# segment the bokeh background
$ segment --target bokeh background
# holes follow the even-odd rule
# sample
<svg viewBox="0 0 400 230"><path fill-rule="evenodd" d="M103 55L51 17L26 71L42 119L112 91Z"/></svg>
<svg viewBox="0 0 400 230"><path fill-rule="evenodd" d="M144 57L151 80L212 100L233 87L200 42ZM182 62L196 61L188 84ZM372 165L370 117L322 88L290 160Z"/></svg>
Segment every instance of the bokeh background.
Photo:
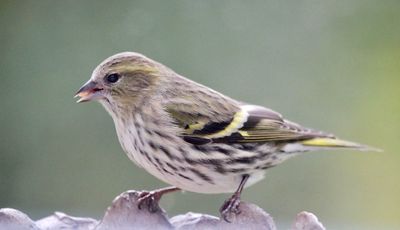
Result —
<svg viewBox="0 0 400 230"><path fill-rule="evenodd" d="M246 190L242 199L258 204L270 213L282 228L288 228L296 213L305 209L315 213L329 229L399 229L400 223L400 0L375 1L371 0L325 1L310 0L272 1L209 0L205 1L101 1L97 0L83 1L9 1L0 1L0 190L0 207L13 207L28 213L34 219L46 216L57 210L70 214L99 218L115 196L128 189L152 189L165 185L131 163L120 148L111 118L98 103L76 104L73 94L90 77L92 69L105 58L120 51L137 51L165 64L181 74L238 99L270 107L280 112L290 119L305 125L335 133L340 137L364 143L384 149L383 153L346 151L309 153L291 160L269 171L265 180ZM178 193L164 197L162 204L170 215L191 211L215 214L227 195L206 195L190 193Z"/></svg>

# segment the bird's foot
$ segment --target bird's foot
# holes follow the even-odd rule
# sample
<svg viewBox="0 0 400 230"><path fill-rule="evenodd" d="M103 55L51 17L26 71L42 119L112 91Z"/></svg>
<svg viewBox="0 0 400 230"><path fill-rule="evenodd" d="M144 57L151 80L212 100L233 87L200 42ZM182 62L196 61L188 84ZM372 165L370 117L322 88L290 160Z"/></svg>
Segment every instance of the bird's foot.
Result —
<svg viewBox="0 0 400 230"><path fill-rule="evenodd" d="M153 213L159 211L160 209L159 205L158 204L161 198L164 194L180 190L179 188L175 187L171 186L173 187L168 187L151 191L142 191L139 193L138 202L138 208L141 209L145 206L147 206L148 210Z"/></svg>
<svg viewBox="0 0 400 230"><path fill-rule="evenodd" d="M148 210L153 213L158 211L160 209L158 203L161 197L160 195L153 191L142 191L139 193L138 204L138 208L141 209L145 206L147 206Z"/></svg>
<svg viewBox="0 0 400 230"><path fill-rule="evenodd" d="M233 215L237 215L241 213L240 208L239 210L240 200L240 195L239 193L235 193L227 200L226 200L219 210L222 218L226 221L230 223L231 222L230 220Z"/></svg>

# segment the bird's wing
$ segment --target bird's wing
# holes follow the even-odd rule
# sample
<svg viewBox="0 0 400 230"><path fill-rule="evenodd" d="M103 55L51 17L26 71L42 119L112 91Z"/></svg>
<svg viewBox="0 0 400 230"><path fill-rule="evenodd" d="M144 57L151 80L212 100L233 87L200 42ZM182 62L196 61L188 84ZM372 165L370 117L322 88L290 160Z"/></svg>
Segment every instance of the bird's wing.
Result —
<svg viewBox="0 0 400 230"><path fill-rule="evenodd" d="M283 119L279 113L261 106L249 105L241 105L237 110L219 117L217 112L212 113L208 112L204 115L198 113L194 111L195 108L188 107L185 109L169 108L168 112L177 122L182 129L182 137L188 142L198 145L204 144L212 142L217 143L247 143L284 142L291 142L310 139L318 137L334 138L334 136L302 127L292 122ZM202 110L203 113L210 110Z"/></svg>
<svg viewBox="0 0 400 230"><path fill-rule="evenodd" d="M270 142L268 141L278 142L283 141L288 142L299 141L316 138L335 138L333 135L301 126L293 122L286 120L278 113L272 110L263 107L251 105L244 106L244 107L248 114L247 120L243 125L237 132L244 138L238 142Z"/></svg>

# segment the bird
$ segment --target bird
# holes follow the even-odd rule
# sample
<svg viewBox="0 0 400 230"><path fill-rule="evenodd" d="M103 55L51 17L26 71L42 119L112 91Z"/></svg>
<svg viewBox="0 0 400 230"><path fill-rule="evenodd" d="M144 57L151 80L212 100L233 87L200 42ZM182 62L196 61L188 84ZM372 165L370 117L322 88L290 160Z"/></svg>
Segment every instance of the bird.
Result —
<svg viewBox="0 0 400 230"><path fill-rule="evenodd" d="M81 98L76 102L98 101L112 117L120 144L129 159L152 175L171 186L152 191L142 191L139 196L139 209L146 205L151 212L157 210L159 200L164 194L180 190L206 194L233 193L220 208L221 217L229 222L233 215L240 215L240 199L243 189L263 179L266 170L304 152L319 150L347 148L364 151L380 151L368 146L340 139L332 134L304 127L286 119L279 113L263 106L239 101L180 75L168 67L137 52L122 52L108 57L95 68L88 82L79 89L75 96Z"/></svg>

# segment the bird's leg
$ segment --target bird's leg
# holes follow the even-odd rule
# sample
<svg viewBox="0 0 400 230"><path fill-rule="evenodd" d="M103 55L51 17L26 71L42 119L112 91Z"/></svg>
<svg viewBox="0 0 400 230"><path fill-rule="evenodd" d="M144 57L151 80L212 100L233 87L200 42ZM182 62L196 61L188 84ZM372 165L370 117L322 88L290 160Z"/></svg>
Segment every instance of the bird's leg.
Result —
<svg viewBox="0 0 400 230"><path fill-rule="evenodd" d="M155 212L159 210L159 208L158 204L162 196L165 194L177 191L181 190L180 189L174 186L169 186L171 187L167 187L151 191L144 191L140 192L138 200L138 208L141 209L144 204L146 204L150 212Z"/></svg>
<svg viewBox="0 0 400 230"><path fill-rule="evenodd" d="M245 174L247 175L243 175L242 179L239 185L239 186L232 196L224 202L219 211L220 211L221 216L225 221L230 222L229 220L229 216L232 214L240 214L239 206L240 202L240 198L242 190L243 190L244 186L247 181L249 177L249 175Z"/></svg>

